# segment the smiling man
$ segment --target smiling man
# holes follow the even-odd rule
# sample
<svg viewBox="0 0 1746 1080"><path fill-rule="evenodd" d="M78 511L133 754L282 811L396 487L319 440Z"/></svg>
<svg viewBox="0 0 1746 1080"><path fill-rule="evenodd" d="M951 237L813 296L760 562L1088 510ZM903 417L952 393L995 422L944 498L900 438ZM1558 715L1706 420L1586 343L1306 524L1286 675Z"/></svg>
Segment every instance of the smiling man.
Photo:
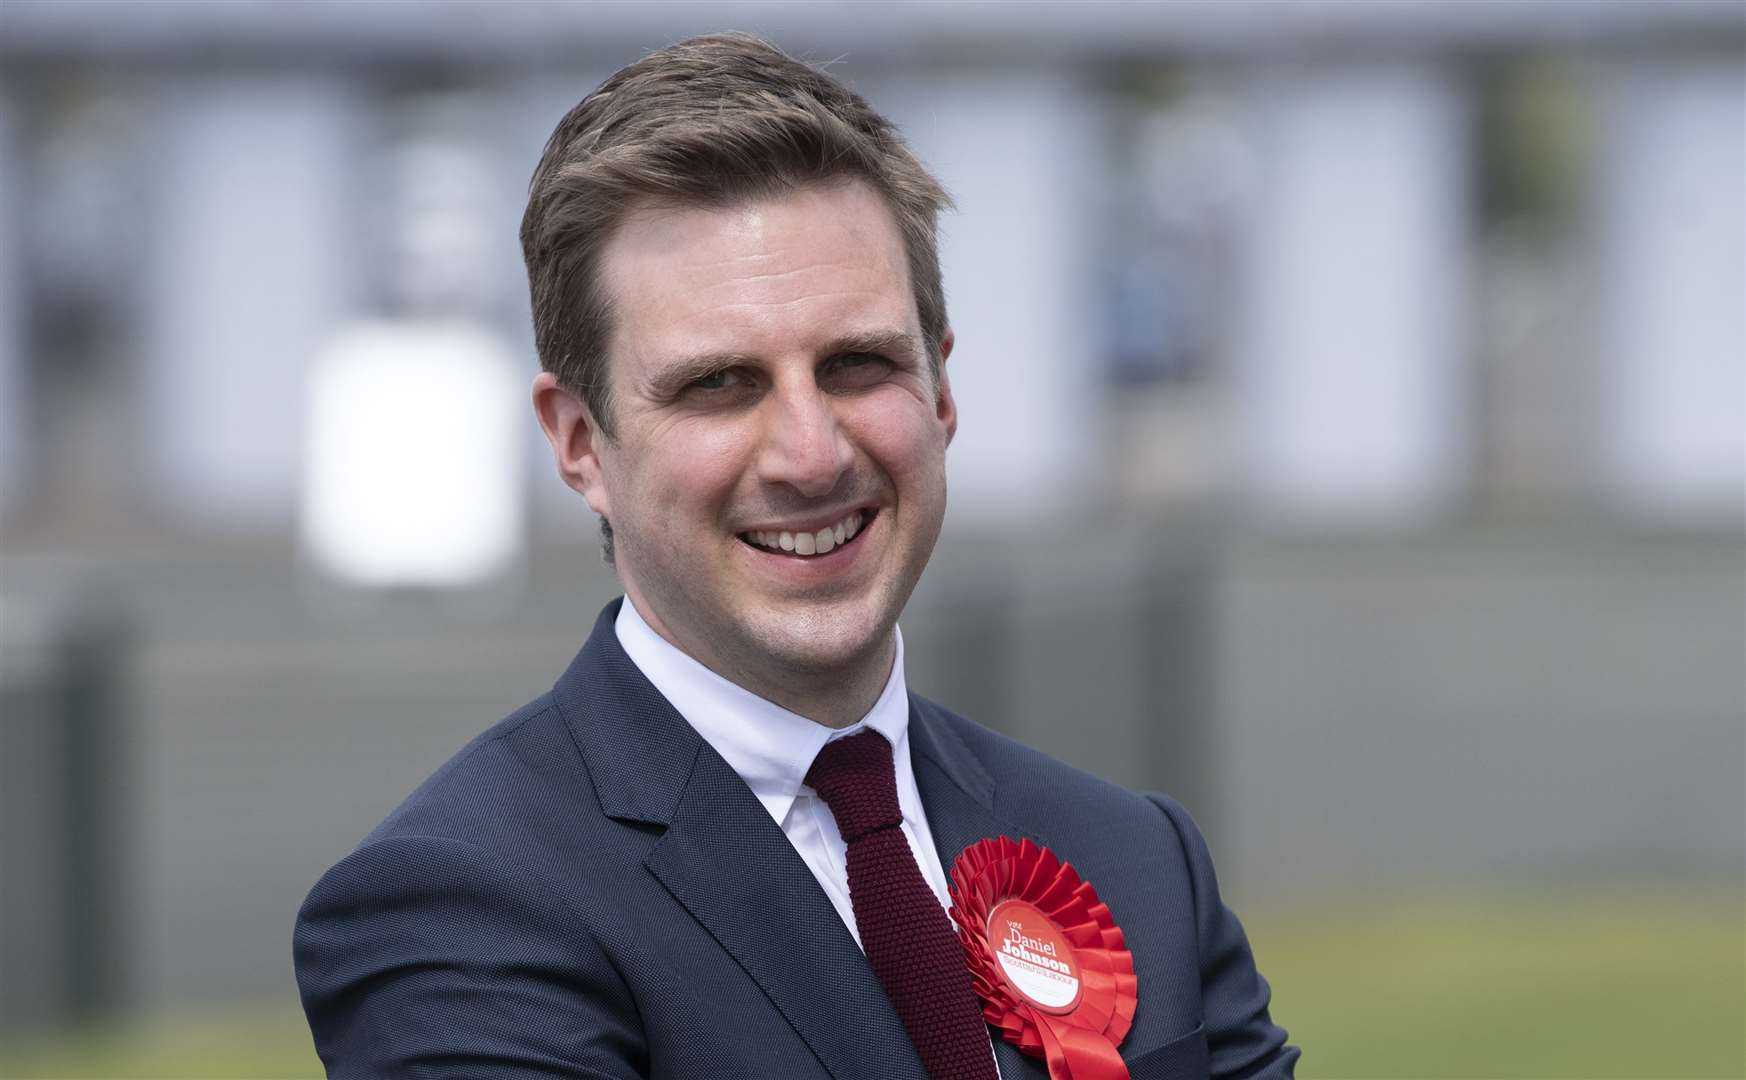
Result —
<svg viewBox="0 0 1746 1080"><path fill-rule="evenodd" d="M867 181L852 177L824 177L788 192L748 194L727 207L642 205L628 211L599 254L600 289L612 299L609 364L610 434L556 371L539 375L534 403L565 480L611 525L617 567L633 609L660 638L713 672L779 706L834 728L860 720L879 695L893 666L895 622L934 546L945 508L944 454L957 422L943 364L952 344L949 333L925 339L909 284L904 244L888 204Z"/></svg>
<svg viewBox="0 0 1746 1080"><path fill-rule="evenodd" d="M1039 1078L1045 1076L1289 1076L1294 1063L1239 924L1220 900L1206 847L1185 812L1167 797L1128 794L1026 749L907 692L897 620L932 552L946 508L945 456L957 424L934 223L947 198L884 119L840 83L751 37L723 34L665 48L617 73L561 121L535 173L522 231L541 362L532 401L562 477L597 513L624 590L554 688L479 737L417 791L313 889L297 921L297 975L317 1046L331 1076ZM951 885L989 872L980 855L1003 836L1036 868L1070 862L1096 891L1101 932L1058 915L1062 893L1015 880L974 898Z"/></svg>

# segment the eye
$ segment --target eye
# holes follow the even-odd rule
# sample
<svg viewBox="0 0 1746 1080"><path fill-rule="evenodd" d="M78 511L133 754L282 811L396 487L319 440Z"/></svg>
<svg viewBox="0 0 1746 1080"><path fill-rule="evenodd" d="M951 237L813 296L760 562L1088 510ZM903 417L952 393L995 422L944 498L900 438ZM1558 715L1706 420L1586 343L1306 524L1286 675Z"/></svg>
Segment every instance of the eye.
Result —
<svg viewBox="0 0 1746 1080"><path fill-rule="evenodd" d="M717 393L742 387L748 382L744 374L735 368L724 368L695 379L687 385L687 390L705 393Z"/></svg>
<svg viewBox="0 0 1746 1080"><path fill-rule="evenodd" d="M885 380L894 366L890 358L874 353L849 353L831 357L821 378L828 389L856 389L874 385Z"/></svg>
<svg viewBox="0 0 1746 1080"><path fill-rule="evenodd" d="M737 409L755 400L759 393L760 382L756 373L741 365L728 365L704 373L690 379L669 395L668 399L671 403L695 410Z"/></svg>

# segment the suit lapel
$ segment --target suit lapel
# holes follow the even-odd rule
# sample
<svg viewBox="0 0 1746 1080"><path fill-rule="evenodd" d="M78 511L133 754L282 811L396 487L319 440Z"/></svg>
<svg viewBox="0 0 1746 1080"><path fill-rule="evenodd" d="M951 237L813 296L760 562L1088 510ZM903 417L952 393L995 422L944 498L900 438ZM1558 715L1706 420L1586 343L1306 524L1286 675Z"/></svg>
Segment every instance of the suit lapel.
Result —
<svg viewBox="0 0 1746 1080"><path fill-rule="evenodd" d="M603 811L617 819L663 825L667 830L646 859L647 868L745 971L837 1080L873 1075L927 1080L910 1040L866 960L807 866L742 780L649 683L619 646L613 626L618 610L617 601L603 612L588 643L555 689L555 698L587 763Z"/></svg>
<svg viewBox="0 0 1746 1080"><path fill-rule="evenodd" d="M749 974L838 1080L872 1075L921 1078L925 1075L903 1026L857 945L814 877L760 803L714 751L705 747L670 829L648 859L648 867Z"/></svg>
<svg viewBox="0 0 1746 1080"><path fill-rule="evenodd" d="M961 851L981 840L1004 835L1017 839L1028 837L1038 844L1045 844L1041 836L1007 820L994 811L994 780L931 704L912 696L909 726L913 767L938 856L949 875ZM1048 1080L1047 1066L1041 1059L1028 1058L990 1028L1002 1080Z"/></svg>

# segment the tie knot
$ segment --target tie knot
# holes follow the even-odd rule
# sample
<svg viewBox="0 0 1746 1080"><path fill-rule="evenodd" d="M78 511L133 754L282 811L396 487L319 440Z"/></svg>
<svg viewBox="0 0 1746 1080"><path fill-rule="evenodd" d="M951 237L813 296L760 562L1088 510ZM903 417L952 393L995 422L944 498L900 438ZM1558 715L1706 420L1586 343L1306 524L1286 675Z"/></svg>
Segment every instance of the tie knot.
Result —
<svg viewBox="0 0 1746 1080"><path fill-rule="evenodd" d="M901 815L897 796L893 755L891 745L876 731L868 729L854 735L827 743L815 759L806 776L806 783L814 789L830 808L845 842L849 843L877 830L900 825Z"/></svg>

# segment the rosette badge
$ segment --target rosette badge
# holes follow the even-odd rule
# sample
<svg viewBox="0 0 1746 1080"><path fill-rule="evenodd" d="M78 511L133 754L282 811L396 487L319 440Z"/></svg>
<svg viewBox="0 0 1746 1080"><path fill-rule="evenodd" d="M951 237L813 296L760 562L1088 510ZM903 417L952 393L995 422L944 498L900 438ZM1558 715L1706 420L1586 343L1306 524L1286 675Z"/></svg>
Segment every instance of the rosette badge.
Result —
<svg viewBox="0 0 1746 1080"><path fill-rule="evenodd" d="M1131 1026L1137 1002L1137 981L1123 935L1091 886L1051 852L1030 842L1002 837L982 840L963 851L952 869L952 914L987 1021L1001 1029L1005 1038L1026 1053L1046 1060L1052 1080L1126 1080L1129 1074L1116 1049Z"/></svg>

